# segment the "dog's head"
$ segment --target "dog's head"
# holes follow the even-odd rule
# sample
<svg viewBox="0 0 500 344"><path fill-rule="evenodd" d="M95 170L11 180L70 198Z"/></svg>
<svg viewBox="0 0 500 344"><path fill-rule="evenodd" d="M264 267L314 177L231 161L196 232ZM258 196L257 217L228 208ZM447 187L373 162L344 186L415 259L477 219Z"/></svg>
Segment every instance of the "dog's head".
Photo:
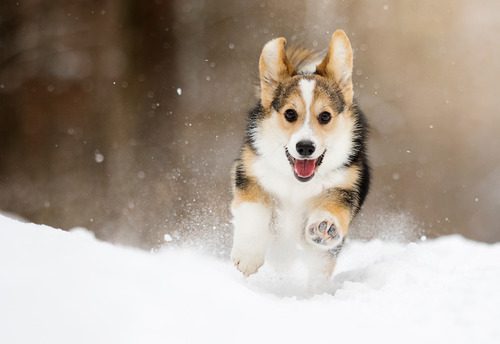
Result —
<svg viewBox="0 0 500 344"><path fill-rule="evenodd" d="M301 73L288 58L285 50L286 42L285 38L278 38L270 41L264 46L259 61L261 102L265 116L261 124L259 139L256 143L260 152L271 159L280 159L277 163L283 166L282 159L287 159L293 173L298 180L304 182L312 179L319 170L340 168L348 159L352 148L356 120L353 115L353 89L352 80L353 56L350 42L344 31L338 30L332 36L326 56L316 67L314 73Z"/></svg>

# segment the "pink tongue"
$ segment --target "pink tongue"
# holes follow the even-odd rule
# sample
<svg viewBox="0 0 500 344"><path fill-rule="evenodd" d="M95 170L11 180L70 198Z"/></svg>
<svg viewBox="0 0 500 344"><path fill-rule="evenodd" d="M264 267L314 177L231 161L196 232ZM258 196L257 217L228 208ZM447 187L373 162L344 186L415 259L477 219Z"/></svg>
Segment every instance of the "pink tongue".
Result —
<svg viewBox="0 0 500 344"><path fill-rule="evenodd" d="M294 170L296 174L300 177L305 178L309 177L314 173L316 165L316 160L308 160L306 159L302 160L296 159L294 165Z"/></svg>

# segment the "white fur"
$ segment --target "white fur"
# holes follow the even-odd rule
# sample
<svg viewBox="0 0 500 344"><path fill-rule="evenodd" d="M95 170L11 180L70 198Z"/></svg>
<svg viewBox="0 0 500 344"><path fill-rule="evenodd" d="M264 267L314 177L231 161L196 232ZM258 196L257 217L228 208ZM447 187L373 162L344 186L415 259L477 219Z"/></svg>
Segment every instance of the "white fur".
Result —
<svg viewBox="0 0 500 344"><path fill-rule="evenodd" d="M316 147L318 143L315 137L311 124L311 107L313 100L314 96L314 92L316 81L312 80L303 79L299 81L299 87L303 101L304 101L306 112L304 121L302 127L292 135L288 144L288 148L291 155L296 158L300 158L300 154L296 151L296 147L297 143L304 140L311 141ZM310 158L313 159L318 157L323 153L316 150L314 155Z"/></svg>
<svg viewBox="0 0 500 344"><path fill-rule="evenodd" d="M306 119L304 124L308 126L310 126L311 114L311 107L313 100L314 96L314 92L316 81L312 80L303 79L299 81L299 88L301 92L302 98L303 98L306 110Z"/></svg>
<svg viewBox="0 0 500 344"><path fill-rule="evenodd" d="M240 271L246 275L254 274L264 262L265 257L271 235L270 230L270 226L272 210L263 204L257 203L245 202L232 207L233 223L234 229L233 246L231 256L234 263Z"/></svg>

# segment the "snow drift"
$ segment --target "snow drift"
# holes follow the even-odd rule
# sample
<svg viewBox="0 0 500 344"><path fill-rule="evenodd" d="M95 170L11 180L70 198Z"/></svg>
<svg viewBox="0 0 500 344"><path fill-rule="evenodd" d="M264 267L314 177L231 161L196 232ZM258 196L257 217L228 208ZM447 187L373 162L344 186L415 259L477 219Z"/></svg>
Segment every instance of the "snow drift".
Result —
<svg viewBox="0 0 500 344"><path fill-rule="evenodd" d="M174 248L151 253L97 241L91 234L83 230L67 232L40 225L22 223L0 215L0 343L324 343L499 343L500 336L500 244L490 245L470 241L458 236L407 244L378 241L349 243L342 254L333 281L318 294L311 294L301 288L300 277L277 275L266 267L257 275L245 280L227 261L185 249Z"/></svg>

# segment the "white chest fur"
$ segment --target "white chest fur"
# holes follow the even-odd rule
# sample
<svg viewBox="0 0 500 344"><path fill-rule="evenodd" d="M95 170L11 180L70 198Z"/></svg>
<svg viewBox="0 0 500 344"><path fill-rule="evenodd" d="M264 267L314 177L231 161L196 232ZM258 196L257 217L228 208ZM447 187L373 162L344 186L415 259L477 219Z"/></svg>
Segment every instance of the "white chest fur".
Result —
<svg viewBox="0 0 500 344"><path fill-rule="evenodd" d="M300 182L294 177L290 166L287 161L283 162L271 161L261 158L257 158L253 165L252 173L256 176L260 184L273 198L275 202L275 228L281 238L282 237L300 242L304 228L308 213L311 209L311 200L327 189L340 185L346 180L346 170L340 169L324 172L319 169L313 179L307 182Z"/></svg>

